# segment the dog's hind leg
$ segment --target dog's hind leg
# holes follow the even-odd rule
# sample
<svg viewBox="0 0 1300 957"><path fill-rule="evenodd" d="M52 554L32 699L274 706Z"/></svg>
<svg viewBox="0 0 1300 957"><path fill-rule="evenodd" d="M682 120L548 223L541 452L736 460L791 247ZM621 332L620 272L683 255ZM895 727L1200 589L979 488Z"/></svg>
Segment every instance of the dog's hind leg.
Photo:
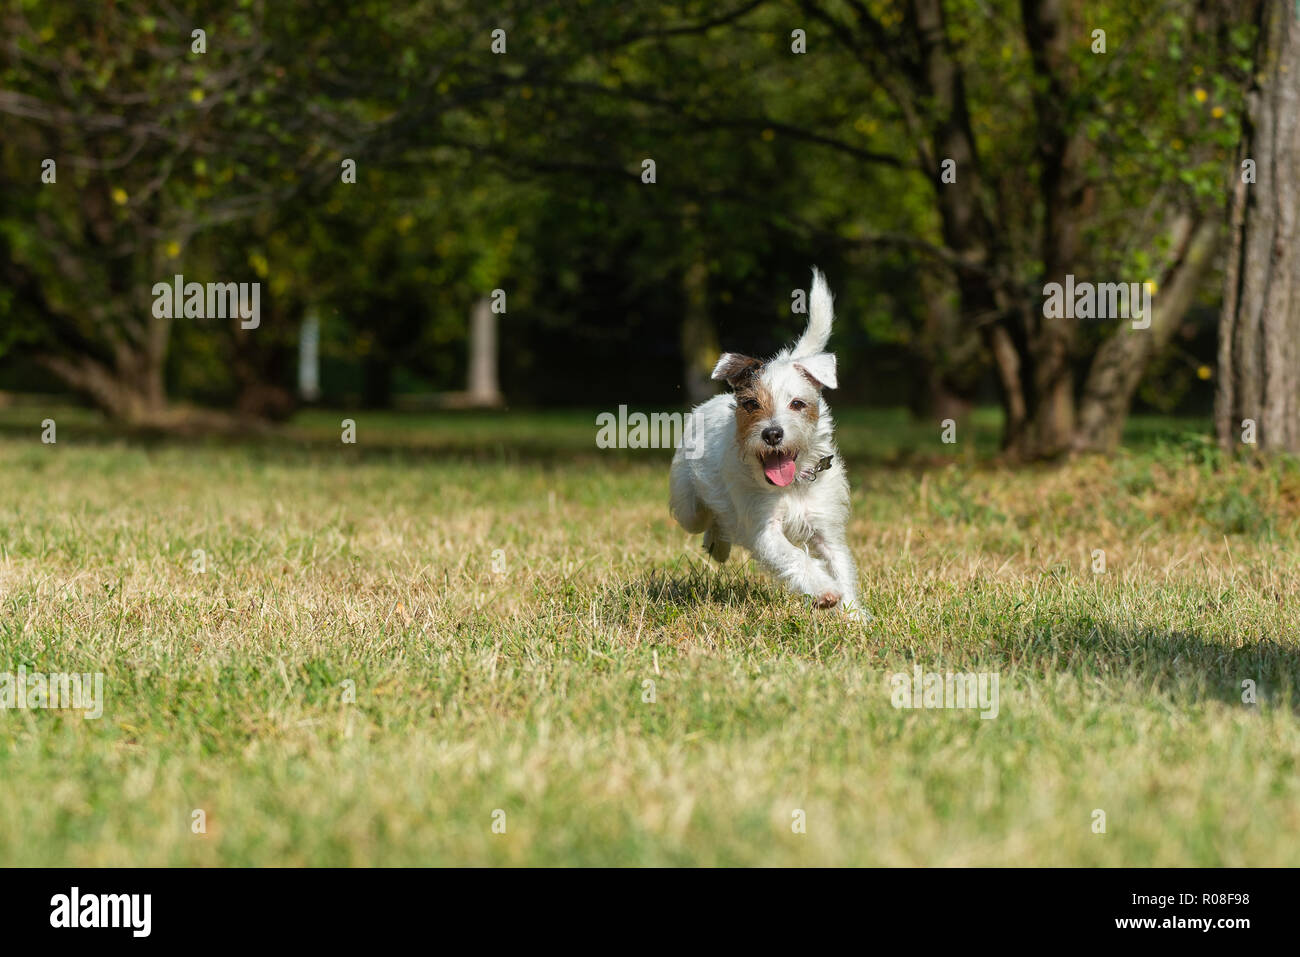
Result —
<svg viewBox="0 0 1300 957"><path fill-rule="evenodd" d="M670 510L677 521L687 532L694 533L704 532L703 547L709 557L721 564L727 560L731 544L720 536L714 513L696 497L691 476L685 470L674 467L670 480Z"/></svg>
<svg viewBox="0 0 1300 957"><path fill-rule="evenodd" d="M687 469L674 460L670 478L670 511L679 524L689 533L694 534L706 531L713 523L714 517L712 511L698 499L695 493L693 480Z"/></svg>
<svg viewBox="0 0 1300 957"><path fill-rule="evenodd" d="M721 536L718 526L714 523L705 530L703 538L703 547L709 557L720 564L725 563L729 555L731 543Z"/></svg>

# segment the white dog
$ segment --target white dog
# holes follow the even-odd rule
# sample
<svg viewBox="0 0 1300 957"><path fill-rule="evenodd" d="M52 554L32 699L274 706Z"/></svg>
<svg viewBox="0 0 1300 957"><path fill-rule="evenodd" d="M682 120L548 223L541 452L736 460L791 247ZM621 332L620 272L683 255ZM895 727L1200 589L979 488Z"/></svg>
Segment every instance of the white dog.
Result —
<svg viewBox="0 0 1300 957"><path fill-rule="evenodd" d="M863 617L857 602L857 571L845 538L850 506L847 476L833 439L833 423L822 390L837 387L835 355L824 351L830 335L833 315L832 298L823 274L814 268L807 329L797 343L766 362L736 353L723 353L711 377L728 383L734 392L710 399L693 410L690 429L672 461L670 508L675 519L690 533L704 532L703 544L711 558L724 563L733 543L741 545L791 590L811 596L819 609L841 605L853 618Z"/></svg>

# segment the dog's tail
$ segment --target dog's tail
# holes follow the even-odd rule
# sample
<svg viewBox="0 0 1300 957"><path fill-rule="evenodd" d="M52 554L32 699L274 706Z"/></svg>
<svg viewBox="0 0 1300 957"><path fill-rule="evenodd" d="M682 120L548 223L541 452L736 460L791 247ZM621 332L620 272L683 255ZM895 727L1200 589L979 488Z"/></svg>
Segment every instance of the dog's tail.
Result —
<svg viewBox="0 0 1300 957"><path fill-rule="evenodd" d="M807 328L796 344L791 354L793 358L807 357L824 351L830 336L833 317L833 300L825 277L817 268L813 266L813 280L809 296L809 316Z"/></svg>

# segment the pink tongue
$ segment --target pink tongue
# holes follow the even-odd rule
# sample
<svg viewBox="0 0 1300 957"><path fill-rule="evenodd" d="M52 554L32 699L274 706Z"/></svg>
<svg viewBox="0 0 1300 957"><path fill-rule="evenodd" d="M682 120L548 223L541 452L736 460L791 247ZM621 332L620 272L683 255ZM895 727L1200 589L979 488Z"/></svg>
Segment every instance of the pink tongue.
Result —
<svg viewBox="0 0 1300 957"><path fill-rule="evenodd" d="M794 480L796 471L794 458L786 454L768 459L764 463L764 472L767 478L774 484L781 487L787 486Z"/></svg>

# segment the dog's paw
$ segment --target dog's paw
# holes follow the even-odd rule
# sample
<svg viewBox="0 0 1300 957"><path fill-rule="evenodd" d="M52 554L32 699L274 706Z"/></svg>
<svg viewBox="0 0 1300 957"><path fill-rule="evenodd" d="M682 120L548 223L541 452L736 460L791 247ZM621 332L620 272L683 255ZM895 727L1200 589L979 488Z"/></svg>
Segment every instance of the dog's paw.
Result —
<svg viewBox="0 0 1300 957"><path fill-rule="evenodd" d="M814 606L819 609L827 609L835 607L840 601L842 596L838 592L827 590L814 597Z"/></svg>
<svg viewBox="0 0 1300 957"><path fill-rule="evenodd" d="M841 604L841 609L849 621L860 624L868 624L874 621L874 617L859 604L856 600L848 599Z"/></svg>

